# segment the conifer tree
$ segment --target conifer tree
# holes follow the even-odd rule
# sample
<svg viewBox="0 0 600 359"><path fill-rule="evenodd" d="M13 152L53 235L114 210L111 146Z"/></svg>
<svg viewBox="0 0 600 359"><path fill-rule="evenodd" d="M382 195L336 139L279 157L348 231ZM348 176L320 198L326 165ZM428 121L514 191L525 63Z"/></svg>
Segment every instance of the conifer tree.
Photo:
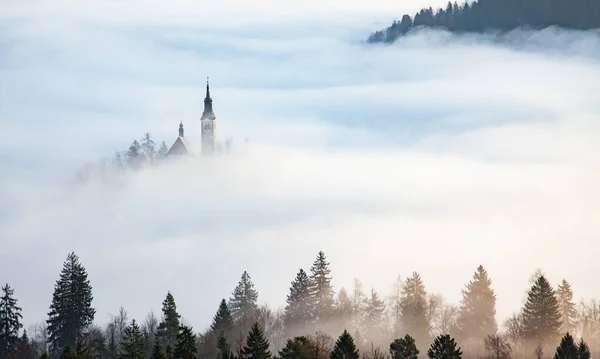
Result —
<svg viewBox="0 0 600 359"><path fill-rule="evenodd" d="M353 305L352 300L348 294L345 288L341 288L337 295L334 306L335 318L339 331L343 331L345 329L351 328L351 324L353 316Z"/></svg>
<svg viewBox="0 0 600 359"><path fill-rule="evenodd" d="M460 347L458 349L454 339L446 334L436 337L428 350L427 354L430 359L462 359L462 353Z"/></svg>
<svg viewBox="0 0 600 359"><path fill-rule="evenodd" d="M309 277L303 269L300 269L295 279L291 282L290 292L287 297L284 315L284 322L287 332L293 327L297 327L299 332L304 332L310 322L312 306L311 303L311 283Z"/></svg>
<svg viewBox="0 0 600 359"><path fill-rule="evenodd" d="M6 358L12 351L14 346L19 339L18 335L19 331L23 326L21 322L22 318L21 309L17 304L17 299L13 298L14 290L7 284L1 288L2 294L0 298L0 358Z"/></svg>
<svg viewBox="0 0 600 359"><path fill-rule="evenodd" d="M193 332L191 327L181 325L179 332L177 336L177 344L174 353L174 359L195 359L197 351L196 342L196 336Z"/></svg>
<svg viewBox="0 0 600 359"><path fill-rule="evenodd" d="M158 151L157 156L159 158L164 158L168 152L168 148L166 142L164 141L162 141Z"/></svg>
<svg viewBox="0 0 600 359"><path fill-rule="evenodd" d="M83 338L80 338L77 343L75 350L76 355L78 359L93 359L93 354L91 348Z"/></svg>
<svg viewBox="0 0 600 359"><path fill-rule="evenodd" d="M139 326L133 318L130 325L126 327L124 331L123 336L121 343L121 352L120 359L144 359L145 350L145 345L143 340L143 336Z"/></svg>
<svg viewBox="0 0 600 359"><path fill-rule="evenodd" d="M313 359L312 352L311 344L312 344L308 338L304 336L296 337L292 339L288 339L285 346L279 351L279 359Z"/></svg>
<svg viewBox="0 0 600 359"><path fill-rule="evenodd" d="M567 332L562 338L560 343L555 352L554 359L578 359L578 348L573 337Z"/></svg>
<svg viewBox="0 0 600 359"><path fill-rule="evenodd" d="M68 346L65 346L60 357L60 359L78 359L75 350L72 349L70 345L66 345Z"/></svg>
<svg viewBox="0 0 600 359"><path fill-rule="evenodd" d="M553 289L544 276L540 276L528 292L527 300L523 309L523 327L524 337L534 343L539 343L543 346L547 344L553 344L560 338L559 333L561 324L560 317L560 308Z"/></svg>
<svg viewBox="0 0 600 359"><path fill-rule="evenodd" d="M480 265L474 275L472 280L468 283L462 293L462 297L458 321L460 335L463 340L471 340L481 344L486 336L497 332L497 324L495 318L496 311L495 307L496 301L496 296L491 286L491 281L485 269Z"/></svg>
<svg viewBox="0 0 600 359"><path fill-rule="evenodd" d="M374 341L383 337L385 333L385 324L384 315L386 307L384 301L381 299L376 291L372 288L370 296L366 302L365 313L365 326L367 337Z"/></svg>
<svg viewBox="0 0 600 359"><path fill-rule="evenodd" d="M254 288L250 275L245 271L244 271L238 284L233 292L229 302L229 308L236 327L237 325L243 332L249 329L247 329L254 320L258 306L257 307L258 293Z"/></svg>
<svg viewBox="0 0 600 359"><path fill-rule="evenodd" d="M423 348L429 341L429 324L427 314L427 294L423 283L418 273L414 272L412 276L406 279L402 289L401 306L401 315L403 331L409 334L415 339L417 346Z"/></svg>
<svg viewBox="0 0 600 359"><path fill-rule="evenodd" d="M155 343L153 347L151 359L167 359L167 356L165 351L158 341L155 341Z"/></svg>
<svg viewBox="0 0 600 359"><path fill-rule="evenodd" d="M217 341L217 346L218 352L217 359L235 359L235 355L232 352L230 346L224 333L224 332L221 331Z"/></svg>
<svg viewBox="0 0 600 359"><path fill-rule="evenodd" d="M353 339L351 335L350 335L345 329L336 342L330 356L331 359L360 359L359 351L356 347Z"/></svg>
<svg viewBox="0 0 600 359"><path fill-rule="evenodd" d="M234 324L232 316L225 299L221 300L218 310L214 317L210 328L214 335L220 335L220 333L225 333L225 335L229 335L233 329Z"/></svg>
<svg viewBox="0 0 600 359"><path fill-rule="evenodd" d="M47 321L48 339L50 346L50 351L55 354L68 345L72 348L76 346L77 340L81 338L88 326L92 324L95 314L95 309L91 306L93 298L92 293L92 288L88 279L86 270L80 262L78 256L72 252L67 257L59 278L55 284L52 303L48 314L49 318Z"/></svg>
<svg viewBox="0 0 600 359"><path fill-rule="evenodd" d="M354 286L352 295L351 299L352 303L352 322L355 333L357 343L361 343L360 342L358 335L360 328L364 318L365 304L367 299L362 289L362 283L356 278L354 278Z"/></svg>
<svg viewBox="0 0 600 359"><path fill-rule="evenodd" d="M311 268L310 287L311 301L313 305L313 314L316 322L322 324L330 318L333 314L334 292L331 285L331 279L330 275L331 271L324 252L320 251L317 256Z"/></svg>
<svg viewBox="0 0 600 359"><path fill-rule="evenodd" d="M560 331L562 333L572 332L575 328L575 323L577 314L573 300L573 292L571 287L569 283L564 279L558 287L556 293L561 315L561 321L562 323Z"/></svg>
<svg viewBox="0 0 600 359"><path fill-rule="evenodd" d="M241 359L271 359L271 353L269 349L269 342L265 336L262 328L257 321L252 327L247 337L246 343L241 352Z"/></svg>
<svg viewBox="0 0 600 359"><path fill-rule="evenodd" d="M419 351L416 346L415 341L410 335L406 334L404 338L396 339L390 344L390 354L392 359L418 359Z"/></svg>
<svg viewBox="0 0 600 359"><path fill-rule="evenodd" d="M581 338L579 343L578 344L578 359L590 359L591 357L590 349L588 345L583 341L583 338Z"/></svg>
<svg viewBox="0 0 600 359"><path fill-rule="evenodd" d="M174 298L170 291L167 294L165 299L162 304L162 311L163 315L162 320L157 329L157 336L162 344L166 347L167 346L174 347L177 340L177 336L179 332L179 322L180 316L177 310Z"/></svg>
<svg viewBox="0 0 600 359"><path fill-rule="evenodd" d="M50 359L50 357L48 353L49 352L43 352L41 356L40 355L40 359Z"/></svg>

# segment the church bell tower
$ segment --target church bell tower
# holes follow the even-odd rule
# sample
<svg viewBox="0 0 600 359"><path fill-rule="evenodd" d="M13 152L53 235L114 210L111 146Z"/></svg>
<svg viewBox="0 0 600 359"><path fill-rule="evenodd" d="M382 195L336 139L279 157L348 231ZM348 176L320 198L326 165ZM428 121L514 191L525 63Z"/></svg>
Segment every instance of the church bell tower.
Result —
<svg viewBox="0 0 600 359"><path fill-rule="evenodd" d="M209 82L207 77L206 96L204 100L204 110L200 120L201 124L201 154L210 154L214 153L215 149L216 129L216 118L213 111L212 104L212 98L210 97Z"/></svg>

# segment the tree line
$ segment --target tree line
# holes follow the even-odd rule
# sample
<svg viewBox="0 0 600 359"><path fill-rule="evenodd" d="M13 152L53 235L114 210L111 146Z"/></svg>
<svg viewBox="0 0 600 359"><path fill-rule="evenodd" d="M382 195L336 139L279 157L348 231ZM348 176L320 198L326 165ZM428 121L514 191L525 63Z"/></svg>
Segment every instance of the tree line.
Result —
<svg viewBox="0 0 600 359"><path fill-rule="evenodd" d="M86 270L75 253L68 255L55 285L47 320L32 327L29 331L23 330L21 311L12 286L3 285L0 300L0 359L30 359L45 358L78 359L358 359L417 359L421 352L431 359L476 358L496 359L523 358L587 359L600 354L600 305L596 302L574 304L572 286L563 279L555 290L541 270L533 274L523 308L499 326L496 321L496 298L491 279L483 266L479 266L462 291L462 298L459 305L448 304L439 294L428 293L419 274L415 272L403 280L399 278L390 297L384 299L373 289L366 293L357 279L349 292L342 287L337 293L333 290L330 265L324 253L319 251L308 272L301 268L291 282L284 309L273 311L266 305L259 305L257 291L248 272L244 271L230 298L221 300L211 323L205 330L197 332L183 320L177 309L174 295L168 291L162 305L161 318L150 312L142 322L130 319L124 307L102 327L95 324L92 288Z"/></svg>
<svg viewBox="0 0 600 359"><path fill-rule="evenodd" d="M400 37L419 27L439 28L458 33L472 32L479 33L490 31L505 32L519 28L542 29L552 26L577 30L586 30L600 28L600 2L595 0L476 0L459 6L457 2L448 2L447 6L434 11L431 7L422 9L412 17L407 14L403 15L400 21L396 20L387 28L373 33L368 37L368 43L391 43Z"/></svg>

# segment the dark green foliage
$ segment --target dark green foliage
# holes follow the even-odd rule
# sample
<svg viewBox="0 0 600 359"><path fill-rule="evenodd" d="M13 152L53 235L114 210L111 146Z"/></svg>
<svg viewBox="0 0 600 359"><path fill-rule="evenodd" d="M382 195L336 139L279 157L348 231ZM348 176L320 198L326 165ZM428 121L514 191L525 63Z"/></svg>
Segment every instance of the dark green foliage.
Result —
<svg viewBox="0 0 600 359"><path fill-rule="evenodd" d="M269 349L269 343L265 336L262 328L257 321L252 327L247 337L245 345L241 351L241 358L246 359L267 359L271 358L271 353Z"/></svg>
<svg viewBox="0 0 600 359"><path fill-rule="evenodd" d="M414 272L412 276L406 279L402 289L402 294L400 303L401 311L401 320L403 332L411 335L415 340L418 347L424 348L429 342L429 324L427 314L427 294L423 283L418 273Z"/></svg>
<svg viewBox="0 0 600 359"><path fill-rule="evenodd" d="M495 318L496 311L495 307L496 301L496 296L491 286L491 281L482 265L477 268L472 280L466 286L462 293L462 298L460 308L458 321L460 336L463 340L473 339L476 342L482 342L487 335L496 334L497 330L497 324Z"/></svg>
<svg viewBox="0 0 600 359"><path fill-rule="evenodd" d="M93 354L91 348L83 338L79 338L77 343L75 351L78 359L93 359Z"/></svg>
<svg viewBox="0 0 600 359"><path fill-rule="evenodd" d="M179 332L177 336L177 342L174 353L174 359L195 359L197 351L196 344L196 336L193 332L191 327L185 326L181 326Z"/></svg>
<svg viewBox="0 0 600 359"><path fill-rule="evenodd" d="M435 11L431 8L421 10L411 19L409 15L404 15L400 21L394 21L390 27L372 34L368 37L368 42L375 43L383 42L390 43L417 27L422 26L434 28L442 28L452 32L477 32L482 33L490 30L503 32L508 31L521 27L536 29L541 29L552 26L581 30L600 28L600 2L588 0L549 0L545 1L531 0L508 1L504 0L478 0L471 4L466 3L462 6L448 4L445 9Z"/></svg>
<svg viewBox="0 0 600 359"><path fill-rule="evenodd" d="M22 310L17 304L17 299L14 298L14 290L7 284L1 288L2 292L2 297L0 297L0 358L6 358L12 351L15 344L18 340L18 334L20 329L23 326L21 322L22 318L21 311Z"/></svg>
<svg viewBox="0 0 600 359"><path fill-rule="evenodd" d="M571 287L569 283L564 279L558 287L556 293L561 315L561 323L562 321L560 332L565 333L573 331L575 327L575 322L577 319L577 314L573 300L573 292Z"/></svg>
<svg viewBox="0 0 600 359"><path fill-rule="evenodd" d="M161 347L157 340L155 343L153 347L151 359L166 359L167 357L166 353L162 346Z"/></svg>
<svg viewBox="0 0 600 359"><path fill-rule="evenodd" d="M303 336L288 339L285 346L279 352L279 359L313 359L313 354L311 350L311 343L309 339Z"/></svg>
<svg viewBox="0 0 600 359"><path fill-rule="evenodd" d="M72 349L71 346L67 345L68 346L65 346L60 357L60 359L78 359L75 350Z"/></svg>
<svg viewBox="0 0 600 359"><path fill-rule="evenodd" d="M48 353L46 352L44 352L40 357L40 359L50 359L50 357Z"/></svg>
<svg viewBox="0 0 600 359"><path fill-rule="evenodd" d="M221 332L218 338L217 343L218 354L217 355L217 359L235 359L235 355L231 352L230 346L224 333L225 332Z"/></svg>
<svg viewBox="0 0 600 359"><path fill-rule="evenodd" d="M561 324L561 317L559 305L555 295L554 291L544 276L540 276L528 292L527 300L523 309L523 331L524 337L534 343L549 344L555 344L560 337L559 331Z"/></svg>
<svg viewBox="0 0 600 359"><path fill-rule="evenodd" d="M578 347L575 342L574 338L567 332L562 338L560 343L555 352L554 359L578 359Z"/></svg>
<svg viewBox="0 0 600 359"><path fill-rule="evenodd" d="M244 271L238 284L234 290L228 306L235 324L239 326L241 330L245 332L254 320L257 309L258 292L254 288L250 275L245 271Z"/></svg>
<svg viewBox="0 0 600 359"><path fill-rule="evenodd" d="M590 349L588 345L583 341L583 337L578 344L578 359L590 359L591 357Z"/></svg>
<svg viewBox="0 0 600 359"><path fill-rule="evenodd" d="M167 346L174 347L176 342L179 331L179 323L180 315L178 314L174 298L170 291L167 294L165 299L162 304L162 308L163 318L157 329L157 336L162 344L166 347Z"/></svg>
<svg viewBox="0 0 600 359"><path fill-rule="evenodd" d="M428 357L431 359L458 359L462 358L462 354L461 350L457 346L453 338L446 334L436 337L427 352Z"/></svg>
<svg viewBox="0 0 600 359"><path fill-rule="evenodd" d="M329 267L330 263L326 259L324 252L320 251L317 256L310 270L311 271L310 282L310 289L311 301L313 305L313 316L316 321L321 324L330 318L333 314L334 292L331 285L331 279L330 275L331 271Z"/></svg>
<svg viewBox="0 0 600 359"><path fill-rule="evenodd" d="M50 345L50 352L55 353L67 346L75 347L77 340L81 338L88 326L92 324L95 314L95 310L91 306L93 298L92 293L92 288L87 277L87 273L84 267L79 263L79 259L75 253L70 253L65 262L59 278L55 284L52 302L48 316L48 341Z"/></svg>
<svg viewBox="0 0 600 359"><path fill-rule="evenodd" d="M304 331L310 323L312 307L311 296L311 282L308 276L304 270L300 269L294 280L291 284L290 291L287 297L284 318L284 322L287 330L293 327L297 327L299 331Z"/></svg>
<svg viewBox="0 0 600 359"><path fill-rule="evenodd" d="M345 329L337 340L333 349L330 355L330 359L359 359L359 352L355 345L354 340Z"/></svg>
<svg viewBox="0 0 600 359"><path fill-rule="evenodd" d="M210 328L214 335L218 335L222 332L228 335L233 329L233 319L230 311L225 300L226 299L222 299L217 312L213 318L213 321Z"/></svg>
<svg viewBox="0 0 600 359"><path fill-rule="evenodd" d="M410 335L406 334L404 338L396 339L390 344L390 354L392 359L418 359L419 351L416 346L415 341Z"/></svg>
<svg viewBox="0 0 600 359"><path fill-rule="evenodd" d="M132 320L130 325L126 327L123 333L123 337L121 343L121 353L119 357L122 359L144 359L144 348L145 344L144 342L142 333L139 326L135 320Z"/></svg>

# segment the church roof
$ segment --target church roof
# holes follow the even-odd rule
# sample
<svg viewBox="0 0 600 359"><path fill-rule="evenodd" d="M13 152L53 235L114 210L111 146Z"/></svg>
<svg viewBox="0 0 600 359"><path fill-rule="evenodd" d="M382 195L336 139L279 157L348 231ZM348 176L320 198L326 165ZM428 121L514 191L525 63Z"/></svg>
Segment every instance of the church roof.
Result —
<svg viewBox="0 0 600 359"><path fill-rule="evenodd" d="M178 136L177 138L167 153L167 156L172 155L188 155L192 154L192 149L188 142L186 138L182 136Z"/></svg>

